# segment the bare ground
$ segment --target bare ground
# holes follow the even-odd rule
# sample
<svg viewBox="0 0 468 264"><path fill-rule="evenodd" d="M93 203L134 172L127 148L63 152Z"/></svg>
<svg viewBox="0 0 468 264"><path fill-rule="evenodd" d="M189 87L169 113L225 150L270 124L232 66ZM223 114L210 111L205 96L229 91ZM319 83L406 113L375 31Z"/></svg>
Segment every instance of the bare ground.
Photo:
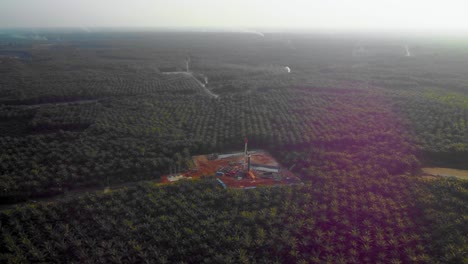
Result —
<svg viewBox="0 0 468 264"><path fill-rule="evenodd" d="M468 170L463 170L447 168L440 168L434 167L432 168L422 168L423 173L426 175L438 176L447 177L454 177L462 179L468 179Z"/></svg>

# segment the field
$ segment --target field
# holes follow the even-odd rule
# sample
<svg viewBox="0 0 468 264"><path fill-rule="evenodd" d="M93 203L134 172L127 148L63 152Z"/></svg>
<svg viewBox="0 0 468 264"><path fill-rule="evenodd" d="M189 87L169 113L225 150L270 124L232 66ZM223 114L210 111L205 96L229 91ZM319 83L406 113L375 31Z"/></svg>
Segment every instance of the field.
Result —
<svg viewBox="0 0 468 264"><path fill-rule="evenodd" d="M0 203L8 206L0 212L0 263L144 263L153 260L164 263L467 263L467 180L449 177L437 177L430 181L421 180L421 168L468 169L468 53L420 38L404 36L363 35L341 35L322 33L268 33L263 36L229 32L149 32L43 32L38 39L14 39L0 34L0 61ZM237 152L247 136L250 148L257 150L251 157L252 174L240 179L233 174L241 156L225 156ZM193 180L164 184L176 171ZM168 69L183 70L188 57L191 64L189 73L165 74ZM97 190L112 189L84 194L79 190ZM452 171L435 171L452 176ZM224 189L218 179L231 188ZM205 153L228 153L212 156Z"/></svg>

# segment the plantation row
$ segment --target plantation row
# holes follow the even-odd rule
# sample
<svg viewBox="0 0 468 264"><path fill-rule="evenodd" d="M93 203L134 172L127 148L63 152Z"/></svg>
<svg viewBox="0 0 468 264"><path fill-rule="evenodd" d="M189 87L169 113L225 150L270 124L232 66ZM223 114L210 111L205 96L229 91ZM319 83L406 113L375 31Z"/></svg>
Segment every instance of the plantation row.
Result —
<svg viewBox="0 0 468 264"><path fill-rule="evenodd" d="M0 143L2 151L0 155L0 171L1 201L5 203L33 196L48 196L64 192L68 189L83 186L92 186L108 184L113 184L146 179L158 179L161 172L169 171L171 166L175 166L176 162L182 159L184 142L179 143L178 145L162 146L152 140L123 138L115 139L97 136L89 137L83 137L76 133L62 132L51 135L31 136L19 138L2 137ZM185 154L183 158L187 159L189 155Z"/></svg>
<svg viewBox="0 0 468 264"><path fill-rule="evenodd" d="M427 93L413 93L410 92L393 95L392 100L394 111L405 120L406 127L410 128L411 136L421 150L429 160L430 163L436 163L440 166L453 166L467 168L466 160L468 157L468 107L462 100L467 97L461 95L456 98L452 98L440 95L436 96Z"/></svg>
<svg viewBox="0 0 468 264"><path fill-rule="evenodd" d="M362 140L364 136L373 137L380 133L395 131L402 129L398 124L396 119L389 113L388 107L380 104L381 98L377 95L370 94L348 95L324 94L312 92L307 93L290 91L284 92L277 92L266 94L258 93L251 96L235 96L209 101L200 97L176 96L152 97L134 97L130 99L117 100L110 103L99 117L95 129L105 131L112 131L131 134L137 136L153 136L166 134L175 138L191 138L206 142L214 141L216 145L222 146L223 142L229 142L247 135L283 145L296 145L317 140L324 141L336 142L336 138L347 137L350 142ZM165 129L169 129L171 133L166 133ZM357 126L350 126L355 122Z"/></svg>
<svg viewBox="0 0 468 264"><path fill-rule="evenodd" d="M0 136L15 136L15 137L38 133L49 132L56 132L59 130L68 130L72 131L85 129L95 122L96 117L101 110L101 105L96 101L88 101L84 102L71 104L66 103L62 104L48 104L37 106L28 107L20 106L0 106L0 121L6 125L15 123L16 127L4 127L4 132L0 132ZM12 133L16 129L18 129L18 125L23 128L16 133Z"/></svg>
<svg viewBox="0 0 468 264"><path fill-rule="evenodd" d="M39 108L35 114L34 118L30 121L30 125L34 131L49 130L56 130L60 129L67 130L73 130L73 128L79 128L81 127L86 128L93 124L98 114L102 109L101 105L96 102L90 102L92 103L81 105L83 104L72 104L64 106L44 106Z"/></svg>
<svg viewBox="0 0 468 264"><path fill-rule="evenodd" d="M408 117L411 125L420 139L424 148L435 151L461 151L468 150L468 108L456 105L452 105L437 99L432 99L428 98L423 95L415 96L403 96L396 99L395 106L404 116Z"/></svg>
<svg viewBox="0 0 468 264"><path fill-rule="evenodd" d="M374 115L363 110L361 114L356 114L350 105L358 104L358 108L365 109L367 103L386 112L394 112L400 123L406 119L405 130L397 129L421 150L417 153L429 163L441 161L440 165L463 167L463 162L468 156L467 145L468 139L466 97L440 94L419 89L395 89L384 96L356 94L342 96L343 89L324 88L294 87L298 82L303 84L311 81L299 73L277 76L249 70L248 66L244 69L220 69L200 68L210 76L210 86L216 93L226 91L233 92L258 90L248 99L238 95L233 95L215 103L199 97L192 102L190 94L202 93L198 84L191 78L178 75L151 74L148 69L140 71L133 69L117 74L104 71L96 65L94 70L66 71L46 71L10 70L7 64L1 66L0 99L3 103L28 104L93 99L106 97L112 108L103 110L100 105L68 107L39 107L39 110L11 107L0 107L1 135L8 136L32 133L53 132L60 129L70 131L81 131L93 125L102 133L102 131L135 136L167 138L174 140L192 139L203 144L202 152L236 145L238 139L247 134L261 144L296 145L313 142L334 145L357 144L370 136L379 141L379 135L374 135L363 126L359 130L340 123L356 121L362 117L370 118ZM129 109L119 107L119 103L129 107L135 107L133 113L126 113ZM325 89L331 92L319 95L316 102L310 100ZM356 84L348 82L345 87L352 92ZM108 61L105 67L123 67ZM32 64L20 66L33 69L38 65ZM174 114L181 116L179 121L172 120ZM133 96L142 94L146 96L134 100ZM313 81L328 80L318 76ZM116 100L116 95L128 98ZM299 101L307 97L303 103L310 106L304 106ZM225 111L213 116L211 112ZM232 123L237 129L228 129ZM381 126L382 131L391 126ZM392 87L400 87L396 84L388 84ZM144 107L144 115L138 113ZM370 120L358 120L364 124ZM396 132L390 128L389 133ZM355 101L350 104L346 100ZM338 81L340 76L334 76Z"/></svg>
<svg viewBox="0 0 468 264"><path fill-rule="evenodd" d="M1 191L4 198L12 199L16 196L44 195L79 186L113 183L143 179L157 178L162 173L184 168L177 164L186 163L175 157L178 153L186 160L192 155L240 149L245 136L249 137L252 148L264 148L276 152L283 150L314 151L321 162L318 166L329 169L327 163L336 164L337 158L333 153L344 153L339 158L343 170L353 163L376 164L386 168L385 174L398 174L417 169L418 163L413 154L415 148L407 139L405 130L391 113L389 105L385 104L381 94L363 91L358 93L339 94L318 90L291 90L227 97L215 100L203 96L171 95L138 96L129 98L107 99L97 103L40 107L31 121L34 130L44 134L15 138L1 138L0 144L5 153L1 158L2 174L3 179ZM60 130L72 130L67 133Z"/></svg>
<svg viewBox="0 0 468 264"><path fill-rule="evenodd" d="M34 116L35 112L33 109L25 109L24 107L16 106L0 106L0 121L5 121L3 122L10 121L16 119L30 118Z"/></svg>
<svg viewBox="0 0 468 264"><path fill-rule="evenodd" d="M441 233L456 231L455 227L463 229L461 221L454 227L447 223L458 217L452 214L443 214L446 209L435 206L437 202L427 197L441 192L452 201L450 211L462 210L461 214L467 216L466 209L457 196L467 194L467 186L450 182L451 188L458 188L458 193L450 193L448 189L430 188L409 178L375 179L351 173L331 180L318 181L301 187L262 188L247 191L237 190L224 190L212 179L195 182L183 182L173 186L155 187L146 184L105 195L91 195L48 205L30 205L0 214L1 229L0 242L0 261L4 263L31 262L64 263L208 263L218 262L229 263L433 263L440 261L447 263L463 263L467 240L463 236L464 231L451 233L449 238L437 237ZM429 218L420 216L421 210L427 210ZM413 193L418 193L422 196L415 199ZM442 187L447 182L439 182Z"/></svg>
<svg viewBox="0 0 468 264"><path fill-rule="evenodd" d="M87 79L80 74L76 77L67 79L60 75L49 78L44 76L38 77L23 78L18 76L15 78L7 78L0 80L0 89L5 95L0 94L0 103L7 104L33 104L74 101L92 99L96 99L111 96L124 96L144 94L165 93L183 93L188 94L203 93L199 84L189 76L177 75L173 77L169 75L148 74L145 76L132 75L126 76L109 76L108 78L96 77L96 79ZM11 86L16 88L9 90Z"/></svg>

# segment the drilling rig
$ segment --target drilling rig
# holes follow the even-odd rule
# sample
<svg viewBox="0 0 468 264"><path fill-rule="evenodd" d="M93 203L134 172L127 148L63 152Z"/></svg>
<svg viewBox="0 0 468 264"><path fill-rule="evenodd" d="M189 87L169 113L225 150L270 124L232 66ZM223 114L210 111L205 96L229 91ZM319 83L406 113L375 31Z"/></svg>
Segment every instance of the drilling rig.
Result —
<svg viewBox="0 0 468 264"><path fill-rule="evenodd" d="M248 152L248 140L249 139L245 138L245 144L244 155L244 159L243 163L244 165L243 167L245 175L253 180L255 180L255 176L250 170L251 160L251 156Z"/></svg>

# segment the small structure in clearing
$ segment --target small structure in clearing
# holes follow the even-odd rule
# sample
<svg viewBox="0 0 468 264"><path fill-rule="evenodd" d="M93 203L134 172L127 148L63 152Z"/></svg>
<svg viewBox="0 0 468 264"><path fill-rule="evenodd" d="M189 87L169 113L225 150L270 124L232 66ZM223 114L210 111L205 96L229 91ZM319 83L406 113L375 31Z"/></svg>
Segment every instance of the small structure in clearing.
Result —
<svg viewBox="0 0 468 264"><path fill-rule="evenodd" d="M184 179L191 179L191 177L186 177L185 175L181 174L177 175L173 175L167 176L167 179L169 182L173 182L178 181Z"/></svg>

